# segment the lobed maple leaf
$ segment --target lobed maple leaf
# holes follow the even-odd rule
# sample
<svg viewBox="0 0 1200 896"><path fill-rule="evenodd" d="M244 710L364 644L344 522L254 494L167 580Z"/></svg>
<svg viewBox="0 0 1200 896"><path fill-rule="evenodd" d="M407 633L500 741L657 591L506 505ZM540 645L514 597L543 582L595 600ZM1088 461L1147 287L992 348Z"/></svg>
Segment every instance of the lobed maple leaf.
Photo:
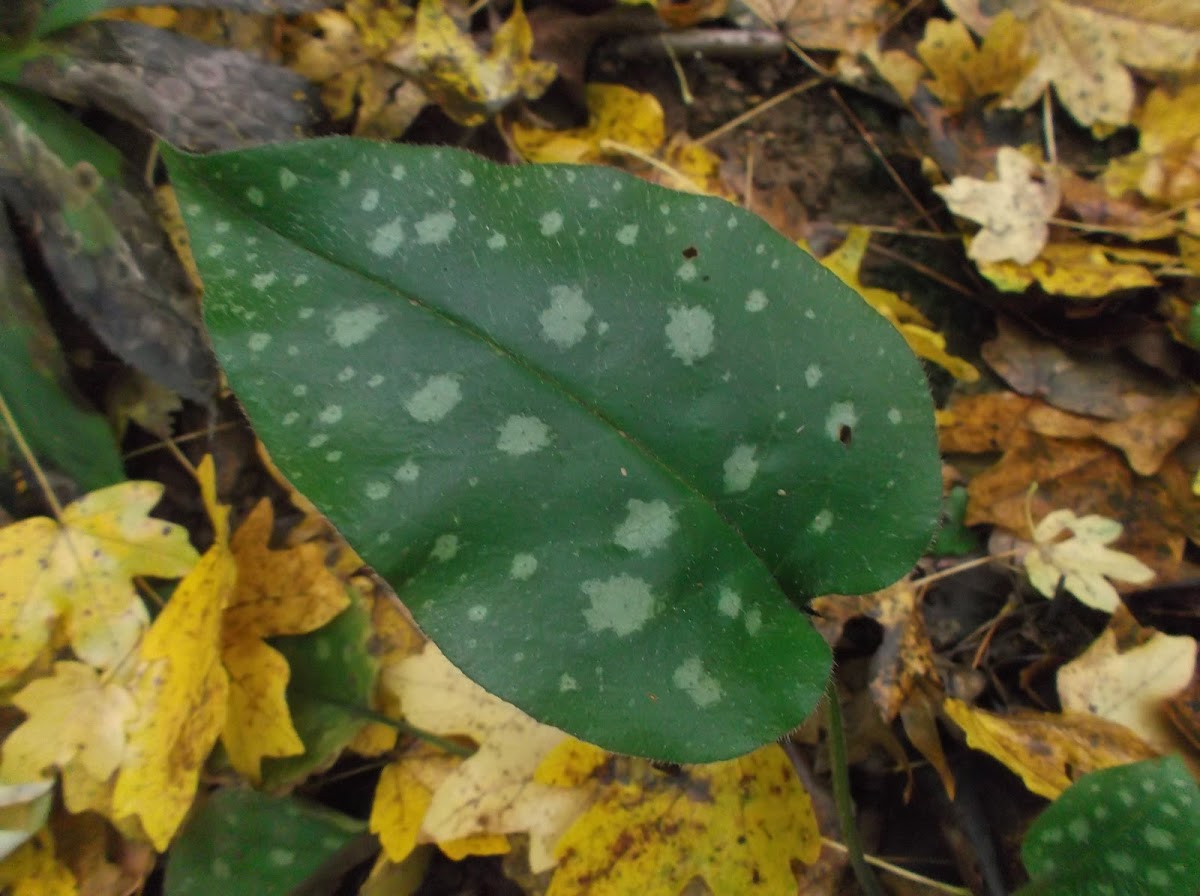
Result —
<svg viewBox="0 0 1200 896"><path fill-rule="evenodd" d="M1061 581L1064 588L1086 605L1105 612L1113 612L1120 604L1118 593L1107 579L1141 584L1152 580L1155 572L1133 556L1106 547L1121 535L1124 526L1114 520L1095 514L1078 517L1069 509L1051 511L1033 529L1034 548L1024 556L1024 564L1031 583L1044 596L1053 598ZM1066 530L1073 534L1065 540L1058 540Z"/></svg>
<svg viewBox="0 0 1200 896"><path fill-rule="evenodd" d="M233 536L230 547L237 566L237 584L224 615L222 626L222 661L229 676L229 704L221 737L233 767L254 783L261 779L261 759L302 754L305 746L294 728L285 698L290 672L286 658L263 640L272 636L306 634L323 626L349 606L350 599L342 585L325 566L324 547L313 542L282 550L270 550L268 545L273 529L273 513L269 501L262 499Z"/></svg>
<svg viewBox="0 0 1200 896"><path fill-rule="evenodd" d="M211 456L206 456L198 468L202 496L214 528L214 543L182 581L137 648L129 689L139 710L130 724L125 756L112 793L112 816L118 820L134 817L158 852L164 851L186 815L196 793L200 770L223 728L229 691L228 679L220 660L221 619L236 582L236 567L229 546L228 507L217 504L214 469Z"/></svg>
<svg viewBox="0 0 1200 896"><path fill-rule="evenodd" d="M979 262L993 262L1011 259L1023 265L1033 262L1047 242L1049 218L1058 207L1060 198L1056 183L1050 179L1043 183L1033 180L1034 163L1013 147L1001 147L997 153L997 180L985 181L971 177L957 177L947 186L934 187L955 214L979 223L984 227L971 240L967 255Z"/></svg>
<svg viewBox="0 0 1200 896"><path fill-rule="evenodd" d="M149 619L132 581L137 575L176 579L194 566L198 557L183 527L147 516L162 496L163 486L149 482L126 482L93 492L63 509L61 523L45 517L26 519L0 529L0 669L0 685L10 683L25 671L48 647L57 646L59 630L78 658L100 668L112 668L132 651Z"/></svg>

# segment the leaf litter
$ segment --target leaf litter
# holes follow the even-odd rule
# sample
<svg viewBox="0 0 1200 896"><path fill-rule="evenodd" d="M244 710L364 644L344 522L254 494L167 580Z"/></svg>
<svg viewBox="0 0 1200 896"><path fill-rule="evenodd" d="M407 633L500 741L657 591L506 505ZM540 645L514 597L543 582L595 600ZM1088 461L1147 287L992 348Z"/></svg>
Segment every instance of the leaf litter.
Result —
<svg viewBox="0 0 1200 896"><path fill-rule="evenodd" d="M948 482L966 486L966 524L987 537L994 569L1024 553L977 629L969 627L970 575L928 558L914 579L870 596L821 596L815 603L849 689L865 698L858 773L894 783L895 767L879 772L884 736L932 761L941 782L917 778L911 799L926 800L933 787L967 786L1015 804L1013 786L1054 799L1085 773L1177 750L1197 768L1196 747L1176 721L1195 674L1195 614L1154 615L1160 596L1189 579L1197 528L1197 398L1181 358L1194 351L1198 233L1194 77L1200 24L1187 10L1042 0L999 14L973 0L955 0L904 35L891 29L907 12L881 1L828 9L754 8L857 91L868 59L911 113L922 173L959 221L988 299L982 352L915 290L862 270L873 247L891 245L886 232L848 226L823 251L826 263L901 331L915 352L969 384L943 392L939 422ZM260 484L233 495L249 515L231 532L208 465L201 472L205 522L192 522L194 549L183 527L148 516L163 487L131 481L66 504L59 519L27 513L0 529L0 613L11 622L2 671L11 720L0 731L0 777L43 792L56 780L64 801L0 863L0 883L67 893L100 880L71 845L84 817L105 819L90 835L120 842L128 857L169 850L206 774L233 775L255 784L270 764L309 749L293 719L288 665L271 640L323 632L350 602L343 577L358 571L354 556L298 535L280 540ZM375 876L412 861L427 843L454 857L505 855L542 874L539 892L625 892L672 868L659 893L681 892L695 874L717 890L765 880L786 892L796 868L816 859L822 833L806 804L828 798L821 780L771 746L734 762L668 771L592 749L531 720L472 685L422 640L390 593L359 577L372 602L371 652L381 663L374 701L343 763L384 756L369 819L383 846ZM527 161L615 164L663 183L756 204L754 172L730 170L727 143L694 141L671 90L626 86L611 65L567 124L538 100L554 80L520 8L481 29L456 6L423 0L415 12L401 5L353 0L342 10L313 11L263 27L223 12L120 13L137 21L245 43L224 55L188 50L246 72L246 49L283 61L319 85L326 112L352 133L399 139L430 105L466 128L493 127ZM171 394L208 394L205 366L154 367L119 339L111 347L149 375L143 399L129 386L118 426L167 436L189 412ZM227 107L243 136L290 136L311 122L312 101L277 87L301 82L273 74ZM171 108L124 76L175 38L118 29L121 71L102 96L115 112L132 95L143 119L164 121ZM94 75L95 28L65 45L76 57L62 73L29 70L29 83L72 102ZM1013 771L951 775L946 757L987 752ZM369 720L373 711L458 743L468 758ZM162 611L136 591L142 576L180 580ZM1081 350L1063 317L1085 322L1105 340L1104 351ZM172 124L186 140L225 138L185 117ZM1050 94L1062 107L1021 121L1012 116ZM709 70L687 61L704 103ZM787 212L793 238L821 231ZM1134 143L1108 137L1123 124L1137 131ZM794 738L801 745L820 741L815 723ZM1014 338L1013 316L1034 327ZM1081 137L1061 115L1091 129Z"/></svg>

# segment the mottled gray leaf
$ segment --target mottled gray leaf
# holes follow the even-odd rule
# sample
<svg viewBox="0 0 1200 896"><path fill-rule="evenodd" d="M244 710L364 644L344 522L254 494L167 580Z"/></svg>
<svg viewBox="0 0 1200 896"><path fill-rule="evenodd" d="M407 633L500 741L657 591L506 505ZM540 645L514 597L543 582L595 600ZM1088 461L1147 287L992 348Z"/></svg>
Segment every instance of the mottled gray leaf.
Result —
<svg viewBox="0 0 1200 896"><path fill-rule="evenodd" d="M56 35L51 50L28 55L16 76L19 84L69 103L96 106L167 139L174 145L197 151L231 149L300 137L318 118L319 102L315 88L300 75L237 50L217 48L173 32L129 22L107 21L87 23Z"/></svg>
<svg viewBox="0 0 1200 896"><path fill-rule="evenodd" d="M0 87L0 194L37 237L42 258L65 300L115 354L163 385L199 402L207 401L215 389L218 374L200 324L197 295L158 222L147 191L128 189L116 149L44 99L9 87Z"/></svg>

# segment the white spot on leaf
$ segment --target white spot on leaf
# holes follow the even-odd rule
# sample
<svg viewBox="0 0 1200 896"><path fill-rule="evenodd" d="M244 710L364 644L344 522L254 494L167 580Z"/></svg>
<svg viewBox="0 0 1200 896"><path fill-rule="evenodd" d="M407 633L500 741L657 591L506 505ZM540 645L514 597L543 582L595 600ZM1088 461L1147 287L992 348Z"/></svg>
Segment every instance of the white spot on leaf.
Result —
<svg viewBox="0 0 1200 896"><path fill-rule="evenodd" d="M836 402L831 406L825 422L825 430L830 439L841 442L843 426L852 429L858 423L858 417L853 402Z"/></svg>
<svg viewBox="0 0 1200 896"><path fill-rule="evenodd" d="M543 214L540 219L540 227L542 235L548 237L553 236L561 230L564 222L563 216L560 211L555 210Z"/></svg>
<svg viewBox="0 0 1200 896"><path fill-rule="evenodd" d="M710 354L713 348L714 338L714 319L711 313L699 306L681 306L676 308L668 309L669 320L665 328L668 345L673 355L688 366Z"/></svg>
<svg viewBox="0 0 1200 896"><path fill-rule="evenodd" d="M805 371L805 381L809 388L815 388L823 377L823 373L820 367L816 364L810 364Z"/></svg>
<svg viewBox="0 0 1200 896"><path fill-rule="evenodd" d="M500 233L494 233L488 238L487 243L488 247L493 250L500 250L506 247L507 243L507 239L505 235Z"/></svg>
<svg viewBox="0 0 1200 896"><path fill-rule="evenodd" d="M769 302L764 292L758 289L753 289L748 295L745 303L745 307L748 312L755 313L760 312L766 308Z"/></svg>
<svg viewBox="0 0 1200 896"><path fill-rule="evenodd" d="M816 534L823 534L828 531L833 522L833 513L827 508L821 510L813 519L808 529Z"/></svg>
<svg viewBox="0 0 1200 896"><path fill-rule="evenodd" d="M401 164L397 164L392 167L390 174L391 178L398 181L403 180L407 174L405 166Z"/></svg>
<svg viewBox="0 0 1200 896"><path fill-rule="evenodd" d="M368 379L367 384L369 388L376 388L384 382L385 378L381 375L375 374Z"/></svg>
<svg viewBox="0 0 1200 896"><path fill-rule="evenodd" d="M721 614L731 618L736 618L741 611L742 604L740 595L732 589L727 587L721 587L719 591L718 609Z"/></svg>
<svg viewBox="0 0 1200 896"><path fill-rule="evenodd" d="M273 337L268 333L260 332L251 335L247 342L248 347L251 351L256 352L262 351L268 346Z"/></svg>
<svg viewBox="0 0 1200 896"><path fill-rule="evenodd" d="M291 189L297 185L298 181L296 174L287 168L281 168L279 171L279 183L281 188L286 191Z"/></svg>
<svg viewBox="0 0 1200 896"><path fill-rule="evenodd" d="M744 618L744 623L747 634L754 637L761 628L762 624L761 611L757 608L746 611Z"/></svg>
<svg viewBox="0 0 1200 896"><path fill-rule="evenodd" d="M468 619L473 622L482 622L488 617L488 607L480 604L470 607L467 612Z"/></svg>
<svg viewBox="0 0 1200 896"><path fill-rule="evenodd" d="M641 630L657 611L657 600L644 580L624 573L604 580L593 579L582 582L581 589L590 599L592 605L583 611L589 630L595 633L611 629L618 637L625 637Z"/></svg>
<svg viewBox="0 0 1200 896"><path fill-rule="evenodd" d="M545 423L536 417L525 415L511 415L499 429L497 449L513 457L536 452L548 446L550 442L550 429Z"/></svg>
<svg viewBox="0 0 1200 896"><path fill-rule="evenodd" d="M375 305L366 305L356 309L336 313L327 331L329 338L340 347L347 348L361 343L370 337L386 318L386 314Z"/></svg>
<svg viewBox="0 0 1200 896"><path fill-rule="evenodd" d="M265 203L265 197L262 190L257 187L249 187L245 193L246 199L253 205L257 207L263 207Z"/></svg>
<svg viewBox="0 0 1200 896"><path fill-rule="evenodd" d="M355 369L351 366L346 366L338 373L336 378L338 382L343 383L350 381L355 377L356 373Z"/></svg>
<svg viewBox="0 0 1200 896"><path fill-rule="evenodd" d="M635 224L627 224L618 229L616 236L619 243L628 246L633 246L636 242L639 229L639 225Z"/></svg>
<svg viewBox="0 0 1200 896"><path fill-rule="evenodd" d="M319 448L327 442L330 437L324 433L318 433L310 438L307 443L309 448Z"/></svg>
<svg viewBox="0 0 1200 896"><path fill-rule="evenodd" d="M675 686L686 693L698 707L705 708L721 700L723 692L717 680L705 670L700 657L694 656L689 658L673 671L672 679Z"/></svg>
<svg viewBox="0 0 1200 896"><path fill-rule="evenodd" d="M277 275L273 272L265 272L254 275L251 280L251 284L253 288L260 291L264 290L277 280Z"/></svg>
<svg viewBox="0 0 1200 896"><path fill-rule="evenodd" d="M569 674L565 673L560 676L559 683L559 691L564 693L578 690L579 686L577 680Z"/></svg>
<svg viewBox="0 0 1200 896"><path fill-rule="evenodd" d="M419 422L425 423L438 422L454 409L462 399L461 389L456 377L442 374L429 377L421 388L414 393L405 401L404 406L409 415Z"/></svg>
<svg viewBox="0 0 1200 896"><path fill-rule="evenodd" d="M614 531L614 542L621 547L641 554L645 556L663 547L671 536L678 528L678 524L674 517L674 513L664 500L655 500L646 502L636 499L627 501L628 514L625 519Z"/></svg>
<svg viewBox="0 0 1200 896"><path fill-rule="evenodd" d="M586 334L586 324L594 312L593 307L584 299L581 288L564 285L557 285L550 288L551 303L539 316L543 339L565 349L570 348L582 341Z"/></svg>
<svg viewBox="0 0 1200 896"><path fill-rule="evenodd" d="M369 481L364 488L364 493L369 500L378 501L387 498L391 491L391 487L388 483L379 481Z"/></svg>
<svg viewBox="0 0 1200 896"><path fill-rule="evenodd" d="M399 216L389 222L376 228L369 245L370 250L375 254L382 257L392 257L405 240L403 221Z"/></svg>
<svg viewBox="0 0 1200 896"><path fill-rule="evenodd" d="M898 424L902 422L903 416L899 410L895 408L890 408L887 413L887 419L893 424Z"/></svg>
<svg viewBox="0 0 1200 896"><path fill-rule="evenodd" d="M351 173L347 170L343 169L338 172L338 183L340 187L345 188L349 186L351 182Z"/></svg>
<svg viewBox="0 0 1200 896"><path fill-rule="evenodd" d="M459 548L459 540L456 534L444 534L439 536L435 540L430 556L434 559L440 562L445 562L450 560L457 555Z"/></svg>
<svg viewBox="0 0 1200 896"><path fill-rule="evenodd" d="M473 185L475 181L475 177L473 173L467 170L461 170L459 173L458 182L464 186L469 186Z"/></svg>
<svg viewBox="0 0 1200 896"><path fill-rule="evenodd" d="M393 477L396 481L410 483L417 481L420 475L420 466L413 459L408 459L394 471Z"/></svg>
<svg viewBox="0 0 1200 896"><path fill-rule="evenodd" d="M676 272L676 276L680 279L686 282L690 282L694 280L698 274L698 270L694 262L689 260L682 263Z"/></svg>
<svg viewBox="0 0 1200 896"><path fill-rule="evenodd" d="M343 410L341 406L336 404L332 404L327 406L319 413L318 418L320 422L329 425L337 424L343 417Z"/></svg>
<svg viewBox="0 0 1200 896"><path fill-rule="evenodd" d="M378 207L380 199L380 190L372 188L365 191L360 202L360 208L365 212L369 212L373 211Z"/></svg>
<svg viewBox="0 0 1200 896"><path fill-rule="evenodd" d="M756 445L738 444L724 463L724 486L727 493L745 492L750 486L758 471L758 462L755 457Z"/></svg>
<svg viewBox="0 0 1200 896"><path fill-rule="evenodd" d="M538 566L538 561L532 554L524 553L519 553L513 556L510 572L510 578L521 581L528 580L535 573Z"/></svg>
<svg viewBox="0 0 1200 896"><path fill-rule="evenodd" d="M425 245L433 245L447 242L456 225L456 218L453 212L447 210L430 214L425 217L415 225L417 233L418 243Z"/></svg>

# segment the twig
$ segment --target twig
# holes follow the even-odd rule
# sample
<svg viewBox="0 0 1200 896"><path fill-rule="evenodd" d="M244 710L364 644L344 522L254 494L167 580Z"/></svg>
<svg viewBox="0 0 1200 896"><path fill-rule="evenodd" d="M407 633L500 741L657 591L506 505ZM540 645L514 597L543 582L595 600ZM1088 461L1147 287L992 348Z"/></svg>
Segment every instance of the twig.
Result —
<svg viewBox="0 0 1200 896"><path fill-rule="evenodd" d="M58 522L62 524L63 509L54 493L44 472L25 439L7 403L0 393L0 415L5 423L38 484L42 490Z"/></svg>
<svg viewBox="0 0 1200 896"><path fill-rule="evenodd" d="M712 141L792 97L804 92L821 83L824 79L816 77L794 86L766 100L695 140L695 143L702 144Z"/></svg>
<svg viewBox="0 0 1200 896"><path fill-rule="evenodd" d="M966 888L953 885L927 877L893 864L879 857L864 853L864 859L867 863L898 877L909 880L954 896L971 896L971 891ZM827 837L821 836L822 844L838 851L845 853L850 851L845 844Z"/></svg>

